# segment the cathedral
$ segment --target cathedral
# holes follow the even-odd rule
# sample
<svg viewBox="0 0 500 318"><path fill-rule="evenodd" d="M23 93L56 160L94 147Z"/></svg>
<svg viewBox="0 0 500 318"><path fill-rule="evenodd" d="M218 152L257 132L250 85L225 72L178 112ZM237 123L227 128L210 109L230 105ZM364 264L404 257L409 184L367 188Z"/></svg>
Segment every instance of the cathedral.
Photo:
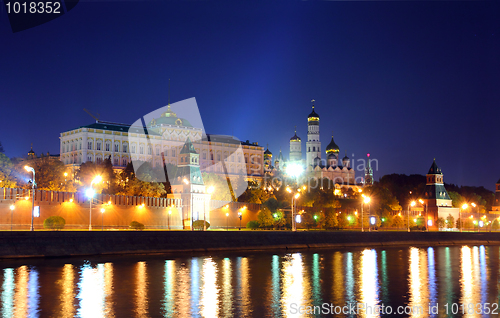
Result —
<svg viewBox="0 0 500 318"><path fill-rule="evenodd" d="M312 99L312 111L307 118L308 129L305 150L305 160L303 159L302 148L302 139L297 135L296 128L294 135L290 138L289 161L284 160L281 150L274 162L274 167L272 159L273 155L268 148L264 153L264 169L267 174L271 175L286 174L286 166L293 163L302 165L304 169L304 177L307 179L321 179L326 178L339 185L352 186L357 186L355 178L355 171L351 166L351 161L347 155L340 159L340 147L335 143L333 135L330 142L326 147L323 159L320 138L320 117L315 108L314 101ZM369 184L373 184L373 172L368 163L365 173L365 179Z"/></svg>

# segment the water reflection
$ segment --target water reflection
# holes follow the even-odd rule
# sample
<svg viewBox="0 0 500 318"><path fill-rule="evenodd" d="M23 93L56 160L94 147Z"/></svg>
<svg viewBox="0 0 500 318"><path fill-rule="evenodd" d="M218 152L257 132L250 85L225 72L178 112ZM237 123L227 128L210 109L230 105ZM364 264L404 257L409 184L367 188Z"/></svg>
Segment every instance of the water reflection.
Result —
<svg viewBox="0 0 500 318"><path fill-rule="evenodd" d="M361 317L380 317L380 313L378 307L379 302L378 297L378 278L377 267L376 250L364 250L361 255L361 276L360 274L361 286L360 290L361 292L361 297L360 301L364 308L360 313Z"/></svg>
<svg viewBox="0 0 500 318"><path fill-rule="evenodd" d="M214 317L218 316L219 310L219 304L218 299L219 289L217 285L217 270L216 266L214 262L211 258L206 258L203 263L202 273L203 277L202 293L201 304L201 315L204 317Z"/></svg>
<svg viewBox="0 0 500 318"><path fill-rule="evenodd" d="M295 307L296 308L300 306L306 306L308 288L306 288L303 274L304 270L303 265L302 254L297 253L286 256L283 262L282 273L283 288L282 301L282 315L286 317L292 316L290 309Z"/></svg>
<svg viewBox="0 0 500 318"><path fill-rule="evenodd" d="M356 313L336 312L339 317L387 317L379 312L380 305L389 305L394 309L405 305L425 311L402 314L392 313L396 317L451 317L452 304L470 304L498 302L499 288L497 282L500 276L498 250L483 246L475 247L464 246L397 249L369 249L349 251L327 251L270 254L259 253L249 256L200 256L165 260L158 257L139 261L135 260L78 264L77 262L53 260L58 266L14 266L4 262L4 268L0 269L0 317L27 317L31 316L64 317L193 317L248 317L329 316L322 310L339 306L363 304L370 308ZM429 303L433 305L439 303L440 314L427 314ZM466 312L462 317L479 317L482 315ZM447 303L449 310L448 316L443 311Z"/></svg>
<svg viewBox="0 0 500 318"><path fill-rule="evenodd" d="M61 289L60 300L61 308L59 313L61 317L73 317L75 313L74 301L75 297L75 270L73 264L65 264L62 270L62 277L59 283Z"/></svg>
<svg viewBox="0 0 500 318"><path fill-rule="evenodd" d="M105 277L112 274L112 264L109 264L106 271L104 264L98 264L95 268L89 263L85 263L80 269L80 279L77 284L79 292L76 297L79 301L77 313L77 317L101 317L105 316L109 317L113 315L111 308L110 298L113 288L106 286L106 284L110 284L109 280Z"/></svg>
<svg viewBox="0 0 500 318"><path fill-rule="evenodd" d="M137 317L148 317L148 298L147 294L148 286L148 282L146 268L146 262L138 262L136 265L136 284L135 288L136 292L136 308L135 312Z"/></svg>
<svg viewBox="0 0 500 318"><path fill-rule="evenodd" d="M14 276L14 268L7 268L3 270L3 280L1 297L2 305L2 317L9 318L13 316L14 304L13 300L14 296L15 287Z"/></svg>

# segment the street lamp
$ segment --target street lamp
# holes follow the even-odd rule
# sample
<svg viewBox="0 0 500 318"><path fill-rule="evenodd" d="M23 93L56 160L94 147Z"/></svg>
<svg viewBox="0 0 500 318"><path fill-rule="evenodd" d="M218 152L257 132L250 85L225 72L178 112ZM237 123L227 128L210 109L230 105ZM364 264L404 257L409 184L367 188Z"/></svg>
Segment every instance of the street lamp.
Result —
<svg viewBox="0 0 500 318"><path fill-rule="evenodd" d="M419 199L419 202L423 205L425 202L425 211L426 215L425 222L426 230L428 233L428 227L429 223L428 216L428 207L427 202L426 202L421 199Z"/></svg>
<svg viewBox="0 0 500 318"><path fill-rule="evenodd" d="M238 215L240 222L239 230L241 230L242 213L242 211L239 211L238 214ZM248 207L245 206L241 209L244 210Z"/></svg>
<svg viewBox="0 0 500 318"><path fill-rule="evenodd" d="M32 185L32 202L31 221L31 226L30 231L34 231L34 227L33 223L34 219L34 208L35 192L34 194L36 184L35 177L35 169L29 166L24 166L24 169L29 172L32 172L33 176Z"/></svg>
<svg viewBox="0 0 500 318"><path fill-rule="evenodd" d="M479 213L479 209L477 209L477 214L476 212L478 219L478 232L480 232L479 221L480 219L478 211ZM475 203L471 203L472 207L476 208L477 205Z"/></svg>
<svg viewBox="0 0 500 318"><path fill-rule="evenodd" d="M464 203L459 211L460 227L460 232L462 232L463 222L462 224L461 210L465 210L464 211L469 207L467 203Z"/></svg>
<svg viewBox="0 0 500 318"><path fill-rule="evenodd" d="M13 212L15 208L15 205L10 205L11 215L11 230L12 232L12 228L13 220L12 222L13 218Z"/></svg>
<svg viewBox="0 0 500 318"><path fill-rule="evenodd" d="M102 222L101 232L102 230L103 232L103 217L105 210L104 208L101 208Z"/></svg>
<svg viewBox="0 0 500 318"><path fill-rule="evenodd" d="M213 193L214 189L214 188L215 187L211 186L207 189L207 193L209 196L209 205L210 203L211 194ZM206 231L206 204L204 204L204 222L203 231Z"/></svg>
<svg viewBox="0 0 500 318"><path fill-rule="evenodd" d="M413 201L409 204L408 209L408 221L407 219L408 232L410 232L409 222L410 218L410 206L413 207L417 204L415 203L417 202Z"/></svg>
<svg viewBox="0 0 500 318"><path fill-rule="evenodd" d="M362 198L361 209L361 218L362 232L364 232L364 221L363 223L364 214L363 207L364 209L364 204L369 204L371 200L371 198L362 194Z"/></svg>
<svg viewBox="0 0 500 318"><path fill-rule="evenodd" d="M86 191L87 196L90 197L90 202L89 221L89 231L92 231L91 219L92 211L92 203L95 192L93 188L93 184L96 183L100 182L102 181L102 177L99 175L98 174L91 182L90 187L91 188Z"/></svg>
<svg viewBox="0 0 500 318"><path fill-rule="evenodd" d="M304 169L302 165L297 163L293 163L289 165L288 165L286 169L286 173L290 176L295 178L296 179L297 191L299 188L299 183L298 179L301 174L303 173ZM300 195L298 192L296 195L292 196L292 205L291 209L292 225L292 231L296 231L296 226L294 214L294 199L297 199ZM287 189L288 193L292 193L292 191L288 186ZM306 188L304 185L303 190L306 190L307 186Z"/></svg>

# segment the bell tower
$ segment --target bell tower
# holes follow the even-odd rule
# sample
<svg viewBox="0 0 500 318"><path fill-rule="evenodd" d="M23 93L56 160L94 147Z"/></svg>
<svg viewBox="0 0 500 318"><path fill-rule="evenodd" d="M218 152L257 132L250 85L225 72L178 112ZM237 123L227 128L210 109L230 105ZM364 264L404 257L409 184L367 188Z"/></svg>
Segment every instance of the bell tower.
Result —
<svg viewBox="0 0 500 318"><path fill-rule="evenodd" d="M306 167L314 166L314 160L318 158L321 159L321 147L320 136L319 123L320 117L315 111L315 107L314 103L315 101L313 98L312 103L312 111L308 117L308 132L307 137L308 137L306 145Z"/></svg>

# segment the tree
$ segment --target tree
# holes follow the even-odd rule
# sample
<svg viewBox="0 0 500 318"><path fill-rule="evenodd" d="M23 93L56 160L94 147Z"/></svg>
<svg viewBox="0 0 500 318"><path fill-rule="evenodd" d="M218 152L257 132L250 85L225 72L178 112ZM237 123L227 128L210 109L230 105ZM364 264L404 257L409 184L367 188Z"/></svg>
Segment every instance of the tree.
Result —
<svg viewBox="0 0 500 318"><path fill-rule="evenodd" d="M207 188L213 186L215 190L210 198L213 200L232 201L231 189L229 188L228 179L224 178L217 174L202 172L202 176L204 183Z"/></svg>
<svg viewBox="0 0 500 318"><path fill-rule="evenodd" d="M455 224L453 216L450 214L449 214L446 219L446 227L449 229L455 228L454 227Z"/></svg>
<svg viewBox="0 0 500 318"><path fill-rule="evenodd" d="M276 227L280 228L285 225L286 225L286 221L283 212L278 210L279 211L276 211L272 212L273 220L273 225Z"/></svg>
<svg viewBox="0 0 500 318"><path fill-rule="evenodd" d="M330 209L329 211L328 209L326 214L325 221L325 227L329 229L331 229L338 228L339 224L338 218L335 211Z"/></svg>
<svg viewBox="0 0 500 318"><path fill-rule="evenodd" d="M437 220L437 226L439 229L443 229L445 226L445 221L443 217L439 217Z"/></svg>
<svg viewBox="0 0 500 318"><path fill-rule="evenodd" d="M49 229L58 230L63 229L65 225L65 219L60 216L51 216L44 220L43 225L45 229Z"/></svg>
<svg viewBox="0 0 500 318"><path fill-rule="evenodd" d="M75 190L72 182L66 182L64 174L66 170L64 163L59 160L52 159L48 156L37 158L37 159L18 162L15 167L16 173L26 179L32 179L32 174L24 169L26 165L34 168L36 175L36 184L38 190L57 191L73 191ZM30 187L28 183L24 183L24 187Z"/></svg>
<svg viewBox="0 0 500 318"><path fill-rule="evenodd" d="M129 227L134 230L143 230L145 226L141 223L136 221L133 221L131 222Z"/></svg>
<svg viewBox="0 0 500 318"><path fill-rule="evenodd" d="M398 215L397 215L393 217L392 222L392 226L398 228L398 229L403 227L404 226L404 222L402 217Z"/></svg>
<svg viewBox="0 0 500 318"><path fill-rule="evenodd" d="M274 220L270 210L267 207L263 206L261 210L258 214L258 221L260 225L260 227L264 227L267 228L273 225Z"/></svg>
<svg viewBox="0 0 500 318"><path fill-rule="evenodd" d="M15 188L17 185L17 181L12 172L13 172L13 165L10 159L4 154L0 152L0 187Z"/></svg>
<svg viewBox="0 0 500 318"><path fill-rule="evenodd" d="M193 222L193 228L196 230L203 230L204 228L204 222L207 230L210 226L210 223L206 221L202 220L197 220Z"/></svg>
<svg viewBox="0 0 500 318"><path fill-rule="evenodd" d="M258 221L255 220L251 220L253 221L249 221L246 225L246 228L248 228L253 230L259 227L260 225Z"/></svg>
<svg viewBox="0 0 500 318"><path fill-rule="evenodd" d="M498 230L500 225L497 218L495 218L493 222L491 227L493 228L491 229L497 231Z"/></svg>
<svg viewBox="0 0 500 318"><path fill-rule="evenodd" d="M338 227L339 229L343 229L347 227L349 225L349 221L347 219L347 215L343 214L340 214L338 217Z"/></svg>

